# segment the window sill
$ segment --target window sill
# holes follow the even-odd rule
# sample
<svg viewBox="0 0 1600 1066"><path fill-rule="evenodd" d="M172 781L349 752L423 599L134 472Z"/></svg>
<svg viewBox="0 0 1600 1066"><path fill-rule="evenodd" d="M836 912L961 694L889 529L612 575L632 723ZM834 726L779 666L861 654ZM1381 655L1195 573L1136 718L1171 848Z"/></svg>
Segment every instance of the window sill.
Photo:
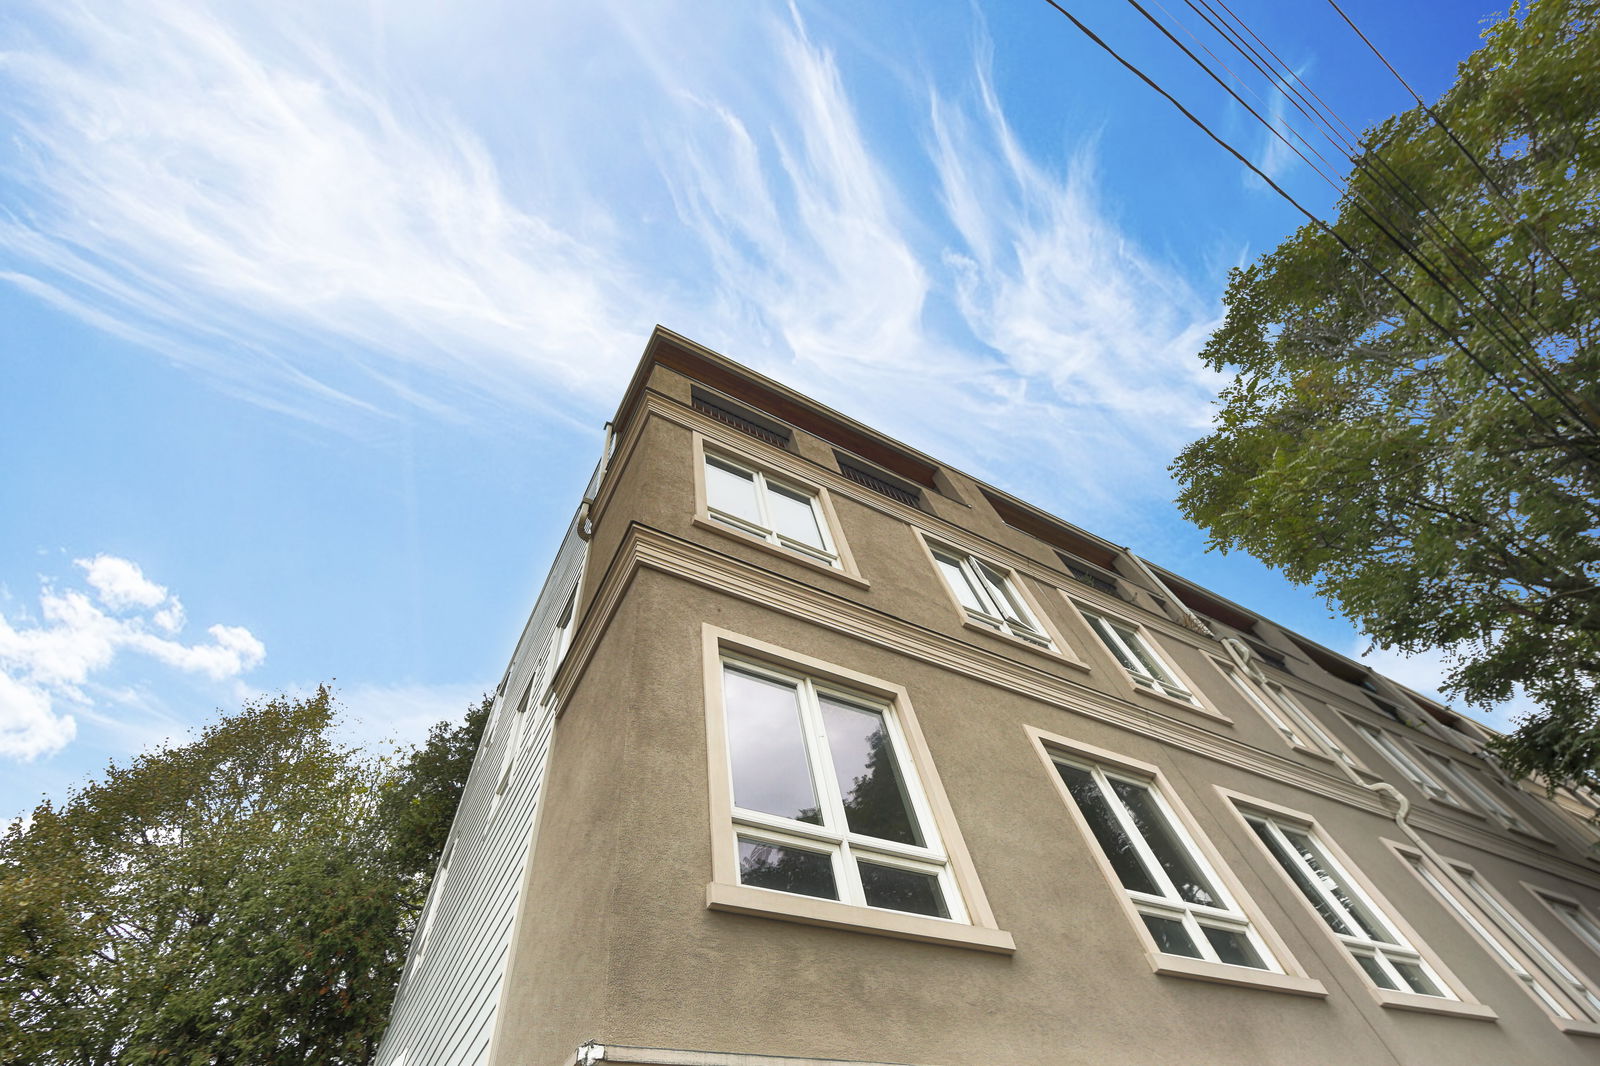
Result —
<svg viewBox="0 0 1600 1066"><path fill-rule="evenodd" d="M1328 992L1322 983L1311 978L1212 962L1207 960L1155 952L1148 952L1147 957L1153 972L1159 975L1177 977L1316 998L1326 997Z"/></svg>
<svg viewBox="0 0 1600 1066"><path fill-rule="evenodd" d="M1124 671L1136 693L1168 705L1181 708L1207 717L1231 726L1233 722L1230 717L1203 704L1198 697L1186 700L1171 696L1164 692L1151 689L1138 684Z"/></svg>
<svg viewBox="0 0 1600 1066"><path fill-rule="evenodd" d="M1029 651L1053 661L1074 667L1087 672L1091 670L1089 664L1066 654L1054 647L1047 647L1016 637L1001 630L964 618L963 623L964 628L996 638L1016 647Z"/></svg>
<svg viewBox="0 0 1600 1066"><path fill-rule="evenodd" d="M707 905L709 909L799 923L1010 955L1016 951L1012 936L1007 932L921 916L854 906L830 900L790 895L752 887L713 881L707 885Z"/></svg>
<svg viewBox="0 0 1600 1066"><path fill-rule="evenodd" d="M1554 1019L1559 1030L1567 1034L1592 1037L1600 1037L1600 1023L1562 1019Z"/></svg>
<svg viewBox="0 0 1600 1066"><path fill-rule="evenodd" d="M696 514L691 523L697 528L711 531L749 545L785 560L805 565L843 582L862 589L871 588L869 581L840 567L831 566L802 553L785 548L749 533Z"/></svg>
<svg viewBox="0 0 1600 1066"><path fill-rule="evenodd" d="M1438 997L1371 987L1370 990L1379 1004L1385 1008L1461 1017L1477 1020L1496 1021L1499 1017L1493 1009L1483 1004L1453 1000Z"/></svg>

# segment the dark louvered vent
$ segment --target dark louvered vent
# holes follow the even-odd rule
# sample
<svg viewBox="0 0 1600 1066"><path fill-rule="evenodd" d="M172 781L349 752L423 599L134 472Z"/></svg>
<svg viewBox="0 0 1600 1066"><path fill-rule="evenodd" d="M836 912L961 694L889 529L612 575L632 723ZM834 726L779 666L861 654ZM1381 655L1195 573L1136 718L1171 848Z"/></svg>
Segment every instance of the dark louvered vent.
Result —
<svg viewBox="0 0 1600 1066"><path fill-rule="evenodd" d="M1288 671L1286 659L1284 654L1259 641L1248 638L1244 639L1256 656L1279 670Z"/></svg>
<svg viewBox="0 0 1600 1066"><path fill-rule="evenodd" d="M913 488L891 481L880 475L852 462L843 456L836 454L840 472L847 478L880 494L909 506L920 508L920 493Z"/></svg>
<svg viewBox="0 0 1600 1066"><path fill-rule="evenodd" d="M1100 591L1121 598L1125 598L1118 584L1111 575L1063 551L1057 550L1056 554L1068 572L1076 580Z"/></svg>
<svg viewBox="0 0 1600 1066"><path fill-rule="evenodd" d="M791 438L787 430L774 424L758 420L749 413L738 410L735 406L696 388L692 394L692 405L696 410L721 423L769 444L786 449Z"/></svg>

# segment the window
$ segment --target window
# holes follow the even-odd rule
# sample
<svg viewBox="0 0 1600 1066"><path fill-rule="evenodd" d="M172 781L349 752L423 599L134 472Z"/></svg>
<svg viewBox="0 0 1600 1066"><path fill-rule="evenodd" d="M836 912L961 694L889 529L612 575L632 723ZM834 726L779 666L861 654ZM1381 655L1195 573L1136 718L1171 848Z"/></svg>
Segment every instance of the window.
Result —
<svg viewBox="0 0 1600 1066"><path fill-rule="evenodd" d="M1600 955L1600 924L1591 913L1576 901L1540 889L1533 889L1538 898L1577 936L1595 952Z"/></svg>
<svg viewBox="0 0 1600 1066"><path fill-rule="evenodd" d="M1159 953L1260 970L1282 971L1263 940L1173 816L1163 796L1151 783L1092 763L1056 756L1052 763L1088 829L1116 875Z"/></svg>
<svg viewBox="0 0 1600 1066"><path fill-rule="evenodd" d="M1057 549L1056 554L1069 574L1077 581L1110 595L1126 599L1113 575L1064 551Z"/></svg>
<svg viewBox="0 0 1600 1066"><path fill-rule="evenodd" d="M1251 811L1244 818L1262 844L1373 985L1381 990L1452 1000L1457 998L1417 948L1413 947L1310 829Z"/></svg>
<svg viewBox="0 0 1600 1066"><path fill-rule="evenodd" d="M1400 743L1384 731L1359 723L1355 723L1357 729L1382 754L1397 768L1406 779L1427 795L1437 800L1456 806L1461 804L1447 787L1425 769L1417 759L1412 757Z"/></svg>
<svg viewBox="0 0 1600 1066"><path fill-rule="evenodd" d="M945 919L966 920L950 878L948 862L906 758L891 708L880 701L820 681L738 659L723 662L722 685L740 883L748 886Z"/></svg>
<svg viewBox="0 0 1600 1066"><path fill-rule="evenodd" d="M1139 630L1125 623L1111 619L1089 610L1080 608L1089 624L1138 687L1189 703L1195 703L1194 697L1176 675L1155 652Z"/></svg>
<svg viewBox="0 0 1600 1066"><path fill-rule="evenodd" d="M1016 950L1011 935L998 928L964 844L904 687L707 624L703 633L712 874L705 902L710 909L1006 954Z"/></svg>
<svg viewBox="0 0 1600 1066"><path fill-rule="evenodd" d="M1246 700L1275 728L1290 746L1308 750L1317 750L1305 735L1304 723L1297 729L1290 716L1281 708L1275 709L1240 672L1237 668L1220 660L1214 660L1217 667Z"/></svg>
<svg viewBox="0 0 1600 1066"><path fill-rule="evenodd" d="M1039 647L1053 648L1052 641L1027 606L1012 576L995 566L956 549L930 543L929 548L951 591L970 620L982 626L1002 632Z"/></svg>
<svg viewBox="0 0 1600 1066"><path fill-rule="evenodd" d="M1459 882L1441 872L1415 852L1405 851L1400 853L1417 875L1464 926L1474 933L1486 948L1557 1021L1561 1028L1600 1036L1600 998L1593 985L1556 954L1555 950L1515 914L1468 866L1452 863L1451 867Z"/></svg>
<svg viewBox="0 0 1600 1066"><path fill-rule="evenodd" d="M715 521L832 567L839 567L840 562L815 492L706 450L704 457L704 473L707 514Z"/></svg>
<svg viewBox="0 0 1600 1066"><path fill-rule="evenodd" d="M1448 757L1431 751L1423 751L1424 758L1437 768L1441 776L1453 786L1457 794L1466 796L1482 811L1492 816L1507 827L1525 832L1531 832L1528 825L1504 802L1497 797L1486 787L1477 782L1473 773L1459 766Z"/></svg>

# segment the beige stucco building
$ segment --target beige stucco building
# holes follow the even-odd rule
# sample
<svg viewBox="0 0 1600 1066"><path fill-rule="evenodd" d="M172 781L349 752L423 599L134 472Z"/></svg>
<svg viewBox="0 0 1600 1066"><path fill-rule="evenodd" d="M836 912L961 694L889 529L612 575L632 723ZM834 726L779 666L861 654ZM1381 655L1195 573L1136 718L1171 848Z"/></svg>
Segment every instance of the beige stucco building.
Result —
<svg viewBox="0 0 1600 1066"><path fill-rule="evenodd" d="M410 957L380 1064L547 1066L599 1062L763 1066L806 1060L953 1066L988 1064L1569 1064L1600 1062L1600 856L1584 799L1514 785L1480 754L1484 728L1137 557L665 330L656 331L612 424L602 461L508 669Z"/></svg>

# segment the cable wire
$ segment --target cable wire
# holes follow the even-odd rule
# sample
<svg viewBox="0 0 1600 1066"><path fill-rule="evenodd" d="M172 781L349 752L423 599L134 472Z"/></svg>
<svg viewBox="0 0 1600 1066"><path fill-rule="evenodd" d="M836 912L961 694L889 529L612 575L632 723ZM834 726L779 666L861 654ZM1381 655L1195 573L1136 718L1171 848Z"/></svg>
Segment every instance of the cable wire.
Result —
<svg viewBox="0 0 1600 1066"><path fill-rule="evenodd" d="M1165 99L1195 126L1247 168L1315 225L1330 236L1349 254L1377 278L1392 288L1401 299L1488 377L1497 383L1537 421L1545 425L1557 439L1585 463L1594 463L1594 459L1563 436L1560 430L1516 389L1417 302L1407 291L1386 272L1374 264L1331 226L1312 212L1230 143L1217 134L1174 96L1141 69L1123 56L1057 0L1044 0L1080 32L1146 85Z"/></svg>

